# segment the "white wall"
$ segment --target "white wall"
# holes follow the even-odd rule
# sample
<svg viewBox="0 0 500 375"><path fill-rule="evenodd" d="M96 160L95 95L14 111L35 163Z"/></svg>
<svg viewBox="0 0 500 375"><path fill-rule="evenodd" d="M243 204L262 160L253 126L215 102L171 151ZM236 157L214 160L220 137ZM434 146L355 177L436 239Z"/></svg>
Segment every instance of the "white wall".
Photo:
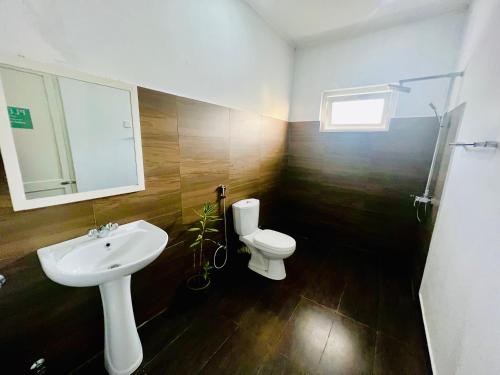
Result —
<svg viewBox="0 0 500 375"><path fill-rule="evenodd" d="M319 110L322 91L332 89L396 82L401 79L445 73L455 70L462 39L465 16L464 12L455 12L425 20L347 39L297 49L296 53L290 121L311 121L319 119ZM432 114L427 104L432 101L440 108L444 105L444 99L448 84L444 81L435 81L411 85L414 89L411 94L401 96L397 116L428 116Z"/></svg>
<svg viewBox="0 0 500 375"><path fill-rule="evenodd" d="M243 109L287 120L294 50L283 40L245 3L239 0L150 0L146 2L133 0L23 0L1 0L0 5L0 54L9 57L21 55L31 60L59 64L81 71L216 104Z"/></svg>
<svg viewBox="0 0 500 375"><path fill-rule="evenodd" d="M500 201L497 196L500 189L500 151L467 151L463 149L455 149L452 158L434 231L420 292L433 360L436 375L444 374L500 374ZM464 117L457 136L457 140L500 140L500 51L499 47L500 25L500 0L476 0L473 6L466 33L459 68L466 69L459 100L466 102Z"/></svg>

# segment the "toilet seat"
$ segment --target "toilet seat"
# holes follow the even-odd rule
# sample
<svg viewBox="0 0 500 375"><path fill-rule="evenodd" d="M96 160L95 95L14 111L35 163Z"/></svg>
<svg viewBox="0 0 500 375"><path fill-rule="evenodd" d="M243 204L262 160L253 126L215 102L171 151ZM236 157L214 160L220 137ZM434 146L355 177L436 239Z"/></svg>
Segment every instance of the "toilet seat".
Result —
<svg viewBox="0 0 500 375"><path fill-rule="evenodd" d="M295 250L296 244L295 240L291 237L287 235L273 230L266 229L262 230L255 234L253 241L256 246L265 250L277 253L286 253Z"/></svg>

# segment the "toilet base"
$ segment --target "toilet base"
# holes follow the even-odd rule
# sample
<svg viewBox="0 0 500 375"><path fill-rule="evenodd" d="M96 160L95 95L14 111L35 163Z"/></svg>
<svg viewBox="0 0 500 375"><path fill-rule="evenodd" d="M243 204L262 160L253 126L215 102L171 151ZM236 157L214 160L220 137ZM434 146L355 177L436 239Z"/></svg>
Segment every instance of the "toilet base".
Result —
<svg viewBox="0 0 500 375"><path fill-rule="evenodd" d="M286 273L283 259L266 259L259 253L252 252L251 258L248 264L248 268L257 273L267 278L274 280L282 280L286 278Z"/></svg>

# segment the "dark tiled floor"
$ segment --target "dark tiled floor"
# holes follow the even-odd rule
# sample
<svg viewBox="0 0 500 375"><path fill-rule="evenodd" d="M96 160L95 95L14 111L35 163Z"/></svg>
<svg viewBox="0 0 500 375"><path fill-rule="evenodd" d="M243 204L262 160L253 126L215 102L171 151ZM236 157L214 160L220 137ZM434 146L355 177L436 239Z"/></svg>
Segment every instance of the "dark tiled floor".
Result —
<svg viewBox="0 0 500 375"><path fill-rule="evenodd" d="M404 262L346 248L327 248L321 241L300 241L296 253L286 261L288 278L280 282L267 280L245 268L245 255L232 255L232 264L214 277L211 289L201 293L192 293L181 288L171 306L164 312L139 329L144 351L144 360L137 374L382 374L429 374L423 329L417 304L412 298L409 271ZM75 370L76 374L104 374L102 353Z"/></svg>

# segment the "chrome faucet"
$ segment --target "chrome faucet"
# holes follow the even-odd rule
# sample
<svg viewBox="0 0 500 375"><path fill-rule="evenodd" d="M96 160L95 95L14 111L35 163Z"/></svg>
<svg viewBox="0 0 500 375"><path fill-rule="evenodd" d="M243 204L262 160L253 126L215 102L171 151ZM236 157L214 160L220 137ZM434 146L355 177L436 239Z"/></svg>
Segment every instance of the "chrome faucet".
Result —
<svg viewBox="0 0 500 375"><path fill-rule="evenodd" d="M92 238L102 238L108 236L111 231L116 230L119 226L119 224L115 223L107 223L109 224L99 226L98 228L94 228L90 230L89 231L87 235Z"/></svg>

